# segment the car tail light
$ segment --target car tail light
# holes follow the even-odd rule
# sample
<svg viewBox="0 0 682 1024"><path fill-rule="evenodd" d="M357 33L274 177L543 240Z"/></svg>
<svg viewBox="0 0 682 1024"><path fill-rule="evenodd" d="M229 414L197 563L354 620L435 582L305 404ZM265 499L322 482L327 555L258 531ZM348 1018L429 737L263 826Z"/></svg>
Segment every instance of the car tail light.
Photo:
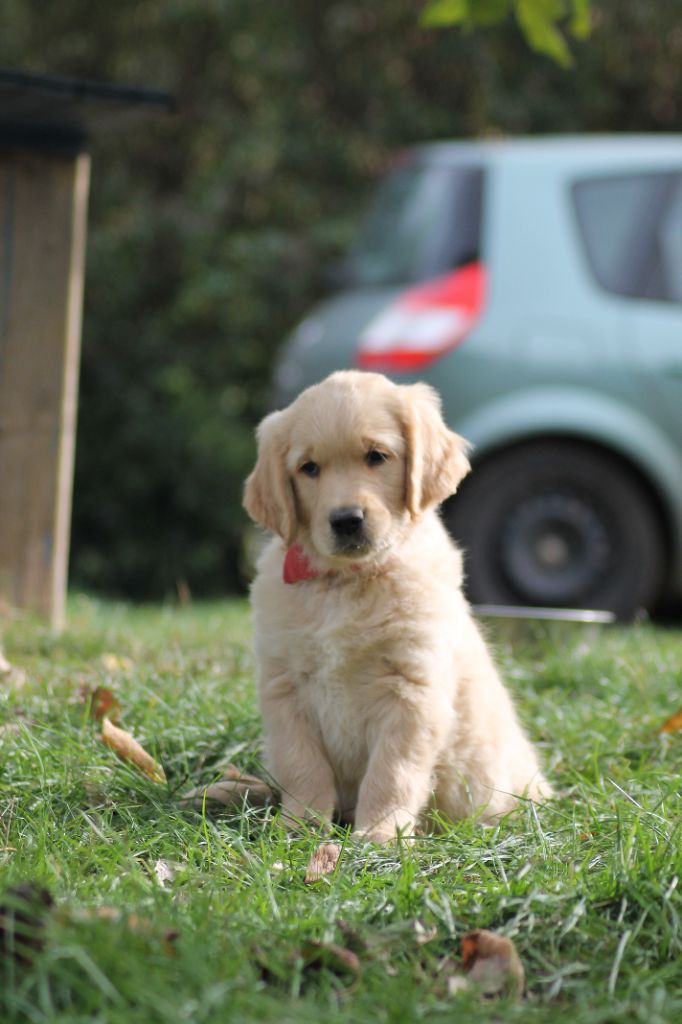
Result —
<svg viewBox="0 0 682 1024"><path fill-rule="evenodd" d="M479 262L472 262L452 272L410 289L378 314L367 326L360 338L355 360L358 366L365 369L409 372L427 366L458 345L470 332L481 314L485 300L486 280L485 267Z"/></svg>

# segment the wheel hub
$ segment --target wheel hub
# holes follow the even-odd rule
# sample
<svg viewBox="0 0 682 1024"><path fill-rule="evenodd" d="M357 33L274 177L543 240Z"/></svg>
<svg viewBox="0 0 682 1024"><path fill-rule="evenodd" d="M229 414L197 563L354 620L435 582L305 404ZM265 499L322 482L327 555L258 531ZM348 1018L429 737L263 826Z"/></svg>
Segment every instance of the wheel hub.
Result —
<svg viewBox="0 0 682 1024"><path fill-rule="evenodd" d="M548 569L554 569L566 564L570 556L570 546L566 539L557 532L547 531L539 536L535 543L535 555L539 564L544 566Z"/></svg>
<svg viewBox="0 0 682 1024"><path fill-rule="evenodd" d="M508 583L522 600L535 604L573 605L581 603L596 589L609 567L612 549L604 516L586 499L578 495L554 492L530 496L515 507L502 533L499 553L500 565Z"/></svg>

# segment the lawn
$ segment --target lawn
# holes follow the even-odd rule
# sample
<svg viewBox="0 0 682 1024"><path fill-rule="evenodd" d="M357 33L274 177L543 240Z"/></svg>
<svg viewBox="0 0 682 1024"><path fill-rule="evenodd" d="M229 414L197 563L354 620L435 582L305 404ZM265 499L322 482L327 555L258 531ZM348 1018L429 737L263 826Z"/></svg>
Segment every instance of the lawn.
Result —
<svg viewBox="0 0 682 1024"><path fill-rule="evenodd" d="M29 879L49 889L56 904L44 917L42 950L25 966L6 952L0 964L0 1020L135 1022L377 1022L387 1021L662 1022L682 1021L682 864L680 774L682 734L659 736L658 728L682 703L682 632L647 626L622 628L546 627L496 637L499 660L560 796L548 806L525 809L491 829L460 821L442 834L387 849L356 845L341 832L342 855L335 873L309 886L303 880L318 834L288 837L272 808L207 813L183 809L178 798L187 788L216 779L225 761L251 771L259 765L259 722L254 700L248 612L244 602L142 609L77 598L71 601L69 629L57 638L31 619L0 620L6 656L28 674L24 688L14 691L0 683L0 889ZM472 989L448 995L448 981L463 933L483 926L513 938L526 970L526 997L485 1000ZM101 741L82 694L99 685L114 691L122 706L121 722L165 767L167 786L122 763ZM356 953L361 970L333 951L333 943Z"/></svg>

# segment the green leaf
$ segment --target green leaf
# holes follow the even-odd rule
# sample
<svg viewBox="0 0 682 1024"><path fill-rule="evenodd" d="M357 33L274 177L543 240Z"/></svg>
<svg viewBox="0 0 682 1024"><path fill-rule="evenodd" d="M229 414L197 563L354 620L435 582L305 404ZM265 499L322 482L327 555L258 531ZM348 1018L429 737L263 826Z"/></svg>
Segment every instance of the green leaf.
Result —
<svg viewBox="0 0 682 1024"><path fill-rule="evenodd" d="M473 24L487 25L497 23L501 21L509 14L511 7L511 0L470 0L469 5L470 18Z"/></svg>
<svg viewBox="0 0 682 1024"><path fill-rule="evenodd" d="M468 0L432 0L421 14L421 23L427 27L442 27L469 21L469 5Z"/></svg>
<svg viewBox="0 0 682 1024"><path fill-rule="evenodd" d="M575 38L583 39L589 36L591 28L590 9L590 0L572 0L572 13L570 23L570 30Z"/></svg>
<svg viewBox="0 0 682 1024"><path fill-rule="evenodd" d="M574 61L563 36L555 24L564 12L563 0L516 0L516 17L529 45L534 49L551 57L564 67L570 66Z"/></svg>
<svg viewBox="0 0 682 1024"><path fill-rule="evenodd" d="M462 24L470 26L495 24L503 20L510 12L512 0L431 0L422 14L421 21L423 25L430 27L440 27L456 24Z"/></svg>
<svg viewBox="0 0 682 1024"><path fill-rule="evenodd" d="M504 20L513 7L517 21L530 47L549 56L565 67L573 64L573 58L558 23L570 12L569 31L575 38L585 38L590 32L590 0L430 0L421 17L421 23L428 27L440 27L455 25L470 27L496 24Z"/></svg>

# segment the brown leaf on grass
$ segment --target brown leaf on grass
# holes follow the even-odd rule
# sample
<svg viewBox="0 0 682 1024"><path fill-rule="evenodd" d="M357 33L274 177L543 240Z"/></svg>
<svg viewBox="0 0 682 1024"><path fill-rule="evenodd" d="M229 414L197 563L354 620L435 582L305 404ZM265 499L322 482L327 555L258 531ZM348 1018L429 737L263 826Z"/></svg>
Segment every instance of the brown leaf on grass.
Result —
<svg viewBox="0 0 682 1024"><path fill-rule="evenodd" d="M361 962L357 954L351 950L338 944L312 940L305 943L301 948L297 956L302 961L304 971L309 972L320 969L325 968L340 976L347 975L358 976L361 971Z"/></svg>
<svg viewBox="0 0 682 1024"><path fill-rule="evenodd" d="M211 784L194 788L184 795L180 802L181 806L192 807L197 810L202 810L204 801L218 803L227 807L240 808L245 802L252 806L266 806L274 800L275 794L271 787L260 778L243 772L234 765L228 765L225 770L221 779Z"/></svg>
<svg viewBox="0 0 682 1024"><path fill-rule="evenodd" d="M322 970L327 970L346 981L350 980L350 988L354 987L354 983L360 978L362 968L360 959L355 952L343 946L332 943L313 940L304 942L302 946L291 951L287 955L283 955L280 949L265 949L259 946L252 946L251 954L260 974L261 980L267 984L282 985L289 986L292 973L299 971L304 982L313 981Z"/></svg>
<svg viewBox="0 0 682 1024"><path fill-rule="evenodd" d="M40 952L44 944L44 928L46 920L53 907L53 898L46 889L32 882L27 882L7 888L0 903L0 956L13 958L16 962L26 966L31 964L35 955Z"/></svg>
<svg viewBox="0 0 682 1024"><path fill-rule="evenodd" d="M331 843L324 843L317 848L310 859L306 869L306 873L304 879L305 884L310 884L333 872L337 865L341 853L341 849L339 845Z"/></svg>
<svg viewBox="0 0 682 1024"><path fill-rule="evenodd" d="M485 995L498 995L506 992L518 996L522 995L524 984L524 970L513 942L505 937L484 929L479 929L466 934L462 940L462 965L469 978L476 984Z"/></svg>
<svg viewBox="0 0 682 1024"><path fill-rule="evenodd" d="M267 790L270 795L273 792L270 786L261 778L244 772L235 765L229 764L223 769L223 778L229 780L238 781L249 785L253 787Z"/></svg>
<svg viewBox="0 0 682 1024"><path fill-rule="evenodd" d="M106 717L114 724L118 722L122 711L120 702L114 693L107 687L99 686L93 688L84 685L80 690L80 698L82 703L89 704L90 716L97 720L101 720Z"/></svg>
<svg viewBox="0 0 682 1024"><path fill-rule="evenodd" d="M682 731L682 707L677 712L667 719L659 729L659 733L673 733Z"/></svg>
<svg viewBox="0 0 682 1024"><path fill-rule="evenodd" d="M130 734L113 724L108 718L104 717L102 721L102 740L108 746L123 760L131 762L153 780L160 783L166 783L166 778L164 770Z"/></svg>
<svg viewBox="0 0 682 1024"><path fill-rule="evenodd" d="M180 936L180 930L173 928L166 928L163 933L163 948L167 956L174 958L177 954L176 947L176 943Z"/></svg>
<svg viewBox="0 0 682 1024"><path fill-rule="evenodd" d="M360 955L363 960L368 958L382 962L385 970L390 974L396 973L392 963L396 949L414 948L416 950L437 938L438 932L435 927L427 927L417 919L402 920L383 925L379 928L353 924L338 918L336 924L345 944Z"/></svg>

